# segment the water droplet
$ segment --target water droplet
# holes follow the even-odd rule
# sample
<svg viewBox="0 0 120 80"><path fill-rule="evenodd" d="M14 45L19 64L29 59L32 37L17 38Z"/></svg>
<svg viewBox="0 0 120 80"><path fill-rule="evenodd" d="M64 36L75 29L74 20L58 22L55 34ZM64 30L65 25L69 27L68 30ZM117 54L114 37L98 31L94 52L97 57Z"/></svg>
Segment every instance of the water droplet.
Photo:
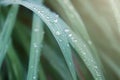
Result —
<svg viewBox="0 0 120 80"><path fill-rule="evenodd" d="M93 67L97 69L99 67L95 66Z"/></svg>
<svg viewBox="0 0 120 80"><path fill-rule="evenodd" d="M69 44L67 44L67 47L69 47Z"/></svg>
<svg viewBox="0 0 120 80"><path fill-rule="evenodd" d="M59 39L60 42L63 42L61 41L63 40Z"/></svg>
<svg viewBox="0 0 120 80"><path fill-rule="evenodd" d="M59 20L55 19L54 22L57 23L58 21Z"/></svg>
<svg viewBox="0 0 120 80"><path fill-rule="evenodd" d="M77 42L77 40L75 39L72 41Z"/></svg>
<svg viewBox="0 0 120 80"><path fill-rule="evenodd" d="M72 65L71 61L69 64Z"/></svg>
<svg viewBox="0 0 120 80"><path fill-rule="evenodd" d="M78 40L73 37L71 38L73 42L78 42L76 41ZM68 36L71 37L73 35Z"/></svg>
<svg viewBox="0 0 120 80"><path fill-rule="evenodd" d="M36 78L36 76L33 76L33 79L35 80Z"/></svg>
<svg viewBox="0 0 120 80"><path fill-rule="evenodd" d="M34 43L33 44L33 45L36 49L38 46L38 44Z"/></svg>
<svg viewBox="0 0 120 80"><path fill-rule="evenodd" d="M32 9L37 10L37 8L35 7Z"/></svg>
<svg viewBox="0 0 120 80"><path fill-rule="evenodd" d="M38 13L41 13L40 9L39 11L38 9Z"/></svg>
<svg viewBox="0 0 120 80"><path fill-rule="evenodd" d="M41 12L42 13L44 13L43 9Z"/></svg>
<svg viewBox="0 0 120 80"><path fill-rule="evenodd" d="M66 29L63 31L68 32L69 32L69 29Z"/></svg>
<svg viewBox="0 0 120 80"><path fill-rule="evenodd" d="M49 19L48 15L46 18Z"/></svg>
<svg viewBox="0 0 120 80"><path fill-rule="evenodd" d="M67 35L70 37L72 37L72 34Z"/></svg>
<svg viewBox="0 0 120 80"><path fill-rule="evenodd" d="M37 32L40 30L36 28L35 27L34 31Z"/></svg>
<svg viewBox="0 0 120 80"><path fill-rule="evenodd" d="M87 53L83 52L84 55Z"/></svg>
<svg viewBox="0 0 120 80"><path fill-rule="evenodd" d="M61 33L58 31L56 31L56 35L60 35Z"/></svg>

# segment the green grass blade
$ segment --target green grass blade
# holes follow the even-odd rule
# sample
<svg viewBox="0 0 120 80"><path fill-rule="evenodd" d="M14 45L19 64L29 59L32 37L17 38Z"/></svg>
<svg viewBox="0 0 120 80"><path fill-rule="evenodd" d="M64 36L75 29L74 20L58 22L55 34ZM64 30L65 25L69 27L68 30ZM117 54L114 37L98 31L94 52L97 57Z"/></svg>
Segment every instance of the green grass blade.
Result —
<svg viewBox="0 0 120 80"><path fill-rule="evenodd" d="M37 80L38 78L38 73L37 75L38 71L38 67L40 58L42 45L43 38L44 36L43 35L44 33L42 20L41 22L40 18L38 18L38 16L34 14L33 21L32 35L31 40L30 56L29 61L29 66L28 71L27 80Z"/></svg>
<svg viewBox="0 0 120 80"><path fill-rule="evenodd" d="M28 27L23 24L19 22L17 22L17 27L15 27L15 32L17 35L15 36L19 36L19 39L18 39L20 43L20 45L21 43L23 47L26 51L28 54L28 47L29 49L28 45L29 47L29 41L28 36L30 35L28 35L29 33L28 32L30 32L25 30L30 30L27 28ZM42 80L46 80L46 79L41 63L38 70L39 70L39 79ZM26 32L28 33L28 34L26 34ZM42 22L42 24L43 24L43 23ZM22 28L19 28L20 27ZM22 31L22 32L21 33L21 31ZM20 39L21 39L21 40L20 41Z"/></svg>
<svg viewBox="0 0 120 80"><path fill-rule="evenodd" d="M58 12L62 14L61 15L63 18L68 24L69 25L72 27L70 28L74 30L73 31L77 34L78 38L80 35L80 39L82 36L86 42L86 45L87 43L89 47L90 45L91 51L94 51L92 53L96 59L99 64L101 65L99 58L97 54L98 53L96 49L89 36L85 25L80 15L81 14L77 14L79 13L75 10L75 8L71 2L71 0L63 0L65 1L60 0L56 0L56 4L52 3L54 0L49 0L49 3L50 1L53 7L54 5L55 10L56 8ZM57 7L59 3L59 5L61 6ZM61 10L62 7L62 12Z"/></svg>
<svg viewBox="0 0 120 80"><path fill-rule="evenodd" d="M120 33L120 13L119 6L117 6L117 1L111 0L109 0L109 2L113 11L114 15L115 18L117 23L118 29L119 35Z"/></svg>
<svg viewBox="0 0 120 80"><path fill-rule="evenodd" d="M43 53L45 54L43 54L47 60L48 60L50 64L58 73L63 79L64 80L73 80L71 74L69 73L69 69L68 69L64 60L64 59L59 56L59 51L55 51L52 47L48 46L48 44L45 44L43 48ZM48 55L48 53L49 53L49 54Z"/></svg>
<svg viewBox="0 0 120 80"><path fill-rule="evenodd" d="M58 14L57 16L55 13L53 13L45 7L42 5L38 5L25 1L21 1L13 2L15 1L11 2L13 1L7 1L8 4L12 3L13 4L20 4L28 8L38 15L48 26L51 31L56 39L62 51L67 64L73 79L74 80L76 80L76 74L74 66L72 59L72 55L71 52L70 47L65 34L64 31L61 26L61 22L60 24L58 20L59 20ZM4 1L2 2L7 2L5 1Z"/></svg>
<svg viewBox="0 0 120 80"><path fill-rule="evenodd" d="M3 18L1 7L0 8L0 33L3 26L4 22L4 16Z"/></svg>
<svg viewBox="0 0 120 80"><path fill-rule="evenodd" d="M63 18L68 24L76 33L84 35L84 37L83 35L84 39L89 40L89 37L85 26L81 18L81 17L75 9L71 2L71 0L63 0L65 1L59 0L54 1L57 3L58 3L58 4L54 4L53 1L55 0L49 0L49 2L53 5L51 6L55 6L53 7L58 10L60 14L61 13L63 12L62 18L63 16ZM59 3L60 7L57 7L58 5ZM62 12L61 10L62 7Z"/></svg>
<svg viewBox="0 0 120 80"><path fill-rule="evenodd" d="M29 26L27 26L22 23L18 21L17 20L16 25L15 30L14 30L16 34L13 35L15 36L19 36L17 39L18 42L20 42L20 45L21 43L24 48L26 53L28 54L30 49L29 50L30 43L30 39L29 41L30 35L30 29L27 27ZM26 40L26 38L27 38L27 39Z"/></svg>
<svg viewBox="0 0 120 80"><path fill-rule="evenodd" d="M12 47L12 43L10 47L11 48L9 48L7 56L8 60L8 68L12 69L10 70L11 72L9 74L9 78L12 72L13 73L13 77L17 80L23 80L24 78L24 74L25 76L22 65L19 58L18 57L18 56L13 46ZM9 66L10 66L10 67L9 68ZM11 78L11 80L12 80L12 79Z"/></svg>
<svg viewBox="0 0 120 80"><path fill-rule="evenodd" d="M78 54L82 59L86 65L89 70L92 74L95 80L104 80L104 78L102 70L100 66L97 62L93 56L93 55L90 48L88 48L90 47L86 45L89 45L81 38L79 37L78 39L77 35L74 34L74 32L72 32L66 24L62 24L67 27L63 30L66 32L66 33L70 43L75 50L76 50Z"/></svg>
<svg viewBox="0 0 120 80"><path fill-rule="evenodd" d="M12 31L12 29L13 29L16 18L16 17L18 10L18 5L13 5L10 10L8 14L7 18L3 27L3 29L0 35L0 67L1 67L3 60L6 54L6 52L8 48L7 49L8 45L8 41L9 42Z"/></svg>
<svg viewBox="0 0 120 80"><path fill-rule="evenodd" d="M102 72L101 68L93 56L91 51L90 50L90 49L87 45L82 39L81 37L81 39L79 38L78 40L77 36L75 36L72 32L73 37L70 38L70 42L73 47L78 53L79 55L82 59L86 65L88 69L89 69L93 76L95 80L104 80L103 72Z"/></svg>

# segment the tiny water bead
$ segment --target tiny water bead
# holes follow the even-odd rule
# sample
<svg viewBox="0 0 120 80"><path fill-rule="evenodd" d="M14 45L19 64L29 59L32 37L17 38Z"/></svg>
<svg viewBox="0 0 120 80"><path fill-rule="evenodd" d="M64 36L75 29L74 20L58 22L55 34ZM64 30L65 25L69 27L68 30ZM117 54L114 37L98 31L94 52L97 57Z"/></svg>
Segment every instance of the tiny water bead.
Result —
<svg viewBox="0 0 120 80"><path fill-rule="evenodd" d="M33 43L33 46L36 48L40 46L36 43Z"/></svg>
<svg viewBox="0 0 120 80"><path fill-rule="evenodd" d="M69 44L67 44L67 47L69 47Z"/></svg>
<svg viewBox="0 0 120 80"><path fill-rule="evenodd" d="M83 52L83 55L86 55L86 52Z"/></svg>
<svg viewBox="0 0 120 80"><path fill-rule="evenodd" d="M38 9L38 13L41 13L40 9L39 11Z"/></svg>
<svg viewBox="0 0 120 80"><path fill-rule="evenodd" d="M58 31L56 31L56 35L60 35L61 33Z"/></svg>
<svg viewBox="0 0 120 80"><path fill-rule="evenodd" d="M37 32L40 30L37 28L35 28L34 31Z"/></svg>
<svg viewBox="0 0 120 80"><path fill-rule="evenodd" d="M71 31L68 29L63 30L66 32L67 32Z"/></svg>
<svg viewBox="0 0 120 80"><path fill-rule="evenodd" d="M70 37L72 37L72 34L67 35Z"/></svg>
<svg viewBox="0 0 120 80"><path fill-rule="evenodd" d="M35 7L32 8L35 10L37 10L37 8Z"/></svg>
<svg viewBox="0 0 120 80"><path fill-rule="evenodd" d="M55 18L54 23L57 23L58 21L58 19L56 19Z"/></svg>
<svg viewBox="0 0 120 80"><path fill-rule="evenodd" d="M61 41L63 40L59 39L60 42L63 42Z"/></svg>
<svg viewBox="0 0 120 80"><path fill-rule="evenodd" d="M33 76L33 80L36 80L36 76Z"/></svg>
<svg viewBox="0 0 120 80"><path fill-rule="evenodd" d="M75 40L74 38L73 42L77 42L76 38Z"/></svg>
<svg viewBox="0 0 120 80"><path fill-rule="evenodd" d="M53 22L56 23L58 22L58 18L59 16L58 15L54 13L53 16L54 16L53 19L54 19Z"/></svg>
<svg viewBox="0 0 120 80"><path fill-rule="evenodd" d="M50 19L50 17L48 16L45 18Z"/></svg>
<svg viewBox="0 0 120 80"><path fill-rule="evenodd" d="M69 64L72 65L71 61Z"/></svg>

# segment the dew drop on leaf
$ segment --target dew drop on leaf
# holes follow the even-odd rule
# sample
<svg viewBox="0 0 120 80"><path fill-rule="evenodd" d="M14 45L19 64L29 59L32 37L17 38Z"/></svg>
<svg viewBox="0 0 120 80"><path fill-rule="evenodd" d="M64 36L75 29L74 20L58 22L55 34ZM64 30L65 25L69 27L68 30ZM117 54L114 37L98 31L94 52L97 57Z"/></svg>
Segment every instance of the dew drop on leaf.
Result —
<svg viewBox="0 0 120 80"><path fill-rule="evenodd" d="M56 31L56 35L60 35L61 33L58 31Z"/></svg>
<svg viewBox="0 0 120 80"><path fill-rule="evenodd" d="M57 23L59 21L56 19L55 18L54 23Z"/></svg>
<svg viewBox="0 0 120 80"><path fill-rule="evenodd" d="M33 80L37 79L36 78L36 76L33 76Z"/></svg>
<svg viewBox="0 0 120 80"><path fill-rule="evenodd" d="M67 35L70 37L72 37L72 34Z"/></svg>
<svg viewBox="0 0 120 80"><path fill-rule="evenodd" d="M40 30L36 28L35 27L34 31L37 32Z"/></svg>
<svg viewBox="0 0 120 80"><path fill-rule="evenodd" d="M68 32L69 32L69 29L66 29L63 31Z"/></svg>

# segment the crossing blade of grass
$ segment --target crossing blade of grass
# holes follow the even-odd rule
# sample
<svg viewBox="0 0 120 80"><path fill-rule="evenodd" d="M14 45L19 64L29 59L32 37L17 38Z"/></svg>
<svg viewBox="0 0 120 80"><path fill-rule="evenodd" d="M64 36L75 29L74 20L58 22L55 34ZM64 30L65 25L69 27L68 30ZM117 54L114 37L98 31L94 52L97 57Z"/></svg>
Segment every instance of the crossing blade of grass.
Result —
<svg viewBox="0 0 120 80"><path fill-rule="evenodd" d="M109 1L109 2L113 11L114 15L115 16L118 27L119 35L120 33L120 13L119 6L117 6L116 2L118 1L110 0Z"/></svg>
<svg viewBox="0 0 120 80"><path fill-rule="evenodd" d="M44 35L43 24L39 17L38 16L34 14L33 19L33 24L32 28L33 26L32 31L31 44L30 53L29 64L28 68L29 66L28 71L27 80L37 80L38 78L38 73L37 75L38 71L38 67L41 53L42 43Z"/></svg>
<svg viewBox="0 0 120 80"><path fill-rule="evenodd" d="M58 10L60 10L59 13L61 12L62 14L61 7L64 13L63 17L62 15L63 19L65 19L65 20L71 27L76 33L84 35L84 37L83 35L84 39L88 40L89 38L89 37L84 24L81 18L81 17L77 12L72 4L70 0L57 0L54 2L58 3L58 4L54 4L53 1L55 0L49 0L50 3L51 1L51 3L54 7L55 8ZM57 7L58 5L59 3L60 7ZM79 31L76 31L77 30Z"/></svg>
<svg viewBox="0 0 120 80"><path fill-rule="evenodd" d="M25 50L25 51L28 55L30 48L29 50L30 43L30 39L29 41L30 35L30 28L29 30L28 26L24 25L24 24L18 21L17 20L16 25L15 30L14 30L16 34L14 34L14 36L18 36L20 37L16 38L18 42L20 42L23 46ZM27 38L27 39L26 40L26 38Z"/></svg>
<svg viewBox="0 0 120 80"><path fill-rule="evenodd" d="M2 28L2 27L4 23L4 19L2 13L1 6L0 8L0 33Z"/></svg>
<svg viewBox="0 0 120 80"><path fill-rule="evenodd" d="M59 18L60 20L59 16L54 13L52 13L49 9L42 5L38 5L30 2L24 1L16 1L18 2L14 1L4 1L0 3L5 4L20 4L28 8L38 15L47 25L50 30L56 39L59 45L65 59L67 65L70 71L71 75L73 79L73 80L77 80L76 75L75 69L74 66L72 59L71 49L70 47L64 31L62 27L60 26L62 26L60 22L59 24Z"/></svg>
<svg viewBox="0 0 120 80"><path fill-rule="evenodd" d="M91 73L93 76L95 80L104 80L104 78L102 70L99 64L98 62L97 64L97 62L93 56L93 55L90 48L89 47L88 45L87 47L87 43L81 38L76 36L78 35L74 34L74 32L72 32L68 26L61 20L61 24L62 22L63 26L67 26L65 27L64 28L65 33L66 32L68 39L73 48L77 51L78 54L82 59Z"/></svg>
<svg viewBox="0 0 120 80"><path fill-rule="evenodd" d="M13 29L16 18L16 17L18 10L19 6L17 5L13 5L10 10L8 14L7 18L4 24L2 31L0 35L0 68L1 66L7 51L9 43L8 45L8 41L9 42L12 31L12 29Z"/></svg>
<svg viewBox="0 0 120 80"><path fill-rule="evenodd" d="M73 80L70 73L69 74L69 69L67 67L65 62L63 58L62 59L59 55L58 56L59 52L54 50L54 49L51 48L53 47L47 46L49 45L45 43L44 47L43 48L43 53L45 54L43 54L45 57L49 62L51 66L55 69L56 69L56 70L63 79L64 80ZM48 53L49 53L49 54L48 55Z"/></svg>
<svg viewBox="0 0 120 80"><path fill-rule="evenodd" d="M19 42L20 42L20 44L22 44L23 47L24 47L24 49L26 50L26 52L28 52L28 49L29 47L28 46L29 46L29 40L28 40L29 35L28 35L30 33L26 34L26 30L25 29L27 28L27 30L30 30L27 28L27 26L25 26L25 25L19 22L17 22L17 25L16 25L17 27L15 27L15 33L17 33L17 35L16 36L19 36L20 39L17 39L20 40ZM39 78L40 80L46 80L46 78L41 64L39 64L39 69L38 70L39 70L39 74L38 75L39 75ZM19 28L20 26L21 28ZM27 31L28 33L29 31ZM23 31L21 32L21 31ZM27 41L25 42L25 41ZM25 34L26 34L26 35ZM20 39L21 39L21 40Z"/></svg>
<svg viewBox="0 0 120 80"><path fill-rule="evenodd" d="M78 40L77 36L76 36L72 33L73 36L70 38L69 37L70 42L73 47L78 53L79 55L82 59L91 73L93 76L95 80L104 80L104 78L102 70L100 66L99 67L99 63L97 63L96 59L93 57L92 52L91 53L89 46L88 48L87 43L86 43L81 39L83 38L79 38ZM71 35L70 33L69 35Z"/></svg>
<svg viewBox="0 0 120 80"><path fill-rule="evenodd" d="M64 1L60 0L56 0L56 3L58 3L58 4L54 4L53 1L54 0L49 0L49 3L50 1L52 5L55 5L54 8L58 9L56 10L60 12L58 13L61 13L61 16L64 18L67 23L68 21L68 25L70 25L74 32L79 34L77 36L81 35L79 36L81 37L82 36L87 43L89 47L90 45L90 48L92 49L91 52L92 50L95 58L96 58L97 62L99 62L100 65L100 61L99 58L97 54L97 51L90 38L86 29L86 28L85 24L84 24L82 19L80 15L79 13L78 15L78 13L75 9L72 3L71 4L71 0L62 0ZM59 3L60 7L57 7L58 5ZM61 11L61 7L62 9L64 11ZM63 15L61 12L64 12Z"/></svg>
<svg viewBox="0 0 120 80"><path fill-rule="evenodd" d="M12 44L11 45L8 51L7 58L8 62L7 60L8 66L7 65L8 69L9 71L10 69L9 75L8 73L9 77L10 78L12 77L10 76L14 77L14 79L19 80L23 80L24 78L24 74L25 76L22 65L19 58L18 57L18 56ZM13 76L11 75L13 74ZM12 78L11 80L13 80Z"/></svg>

